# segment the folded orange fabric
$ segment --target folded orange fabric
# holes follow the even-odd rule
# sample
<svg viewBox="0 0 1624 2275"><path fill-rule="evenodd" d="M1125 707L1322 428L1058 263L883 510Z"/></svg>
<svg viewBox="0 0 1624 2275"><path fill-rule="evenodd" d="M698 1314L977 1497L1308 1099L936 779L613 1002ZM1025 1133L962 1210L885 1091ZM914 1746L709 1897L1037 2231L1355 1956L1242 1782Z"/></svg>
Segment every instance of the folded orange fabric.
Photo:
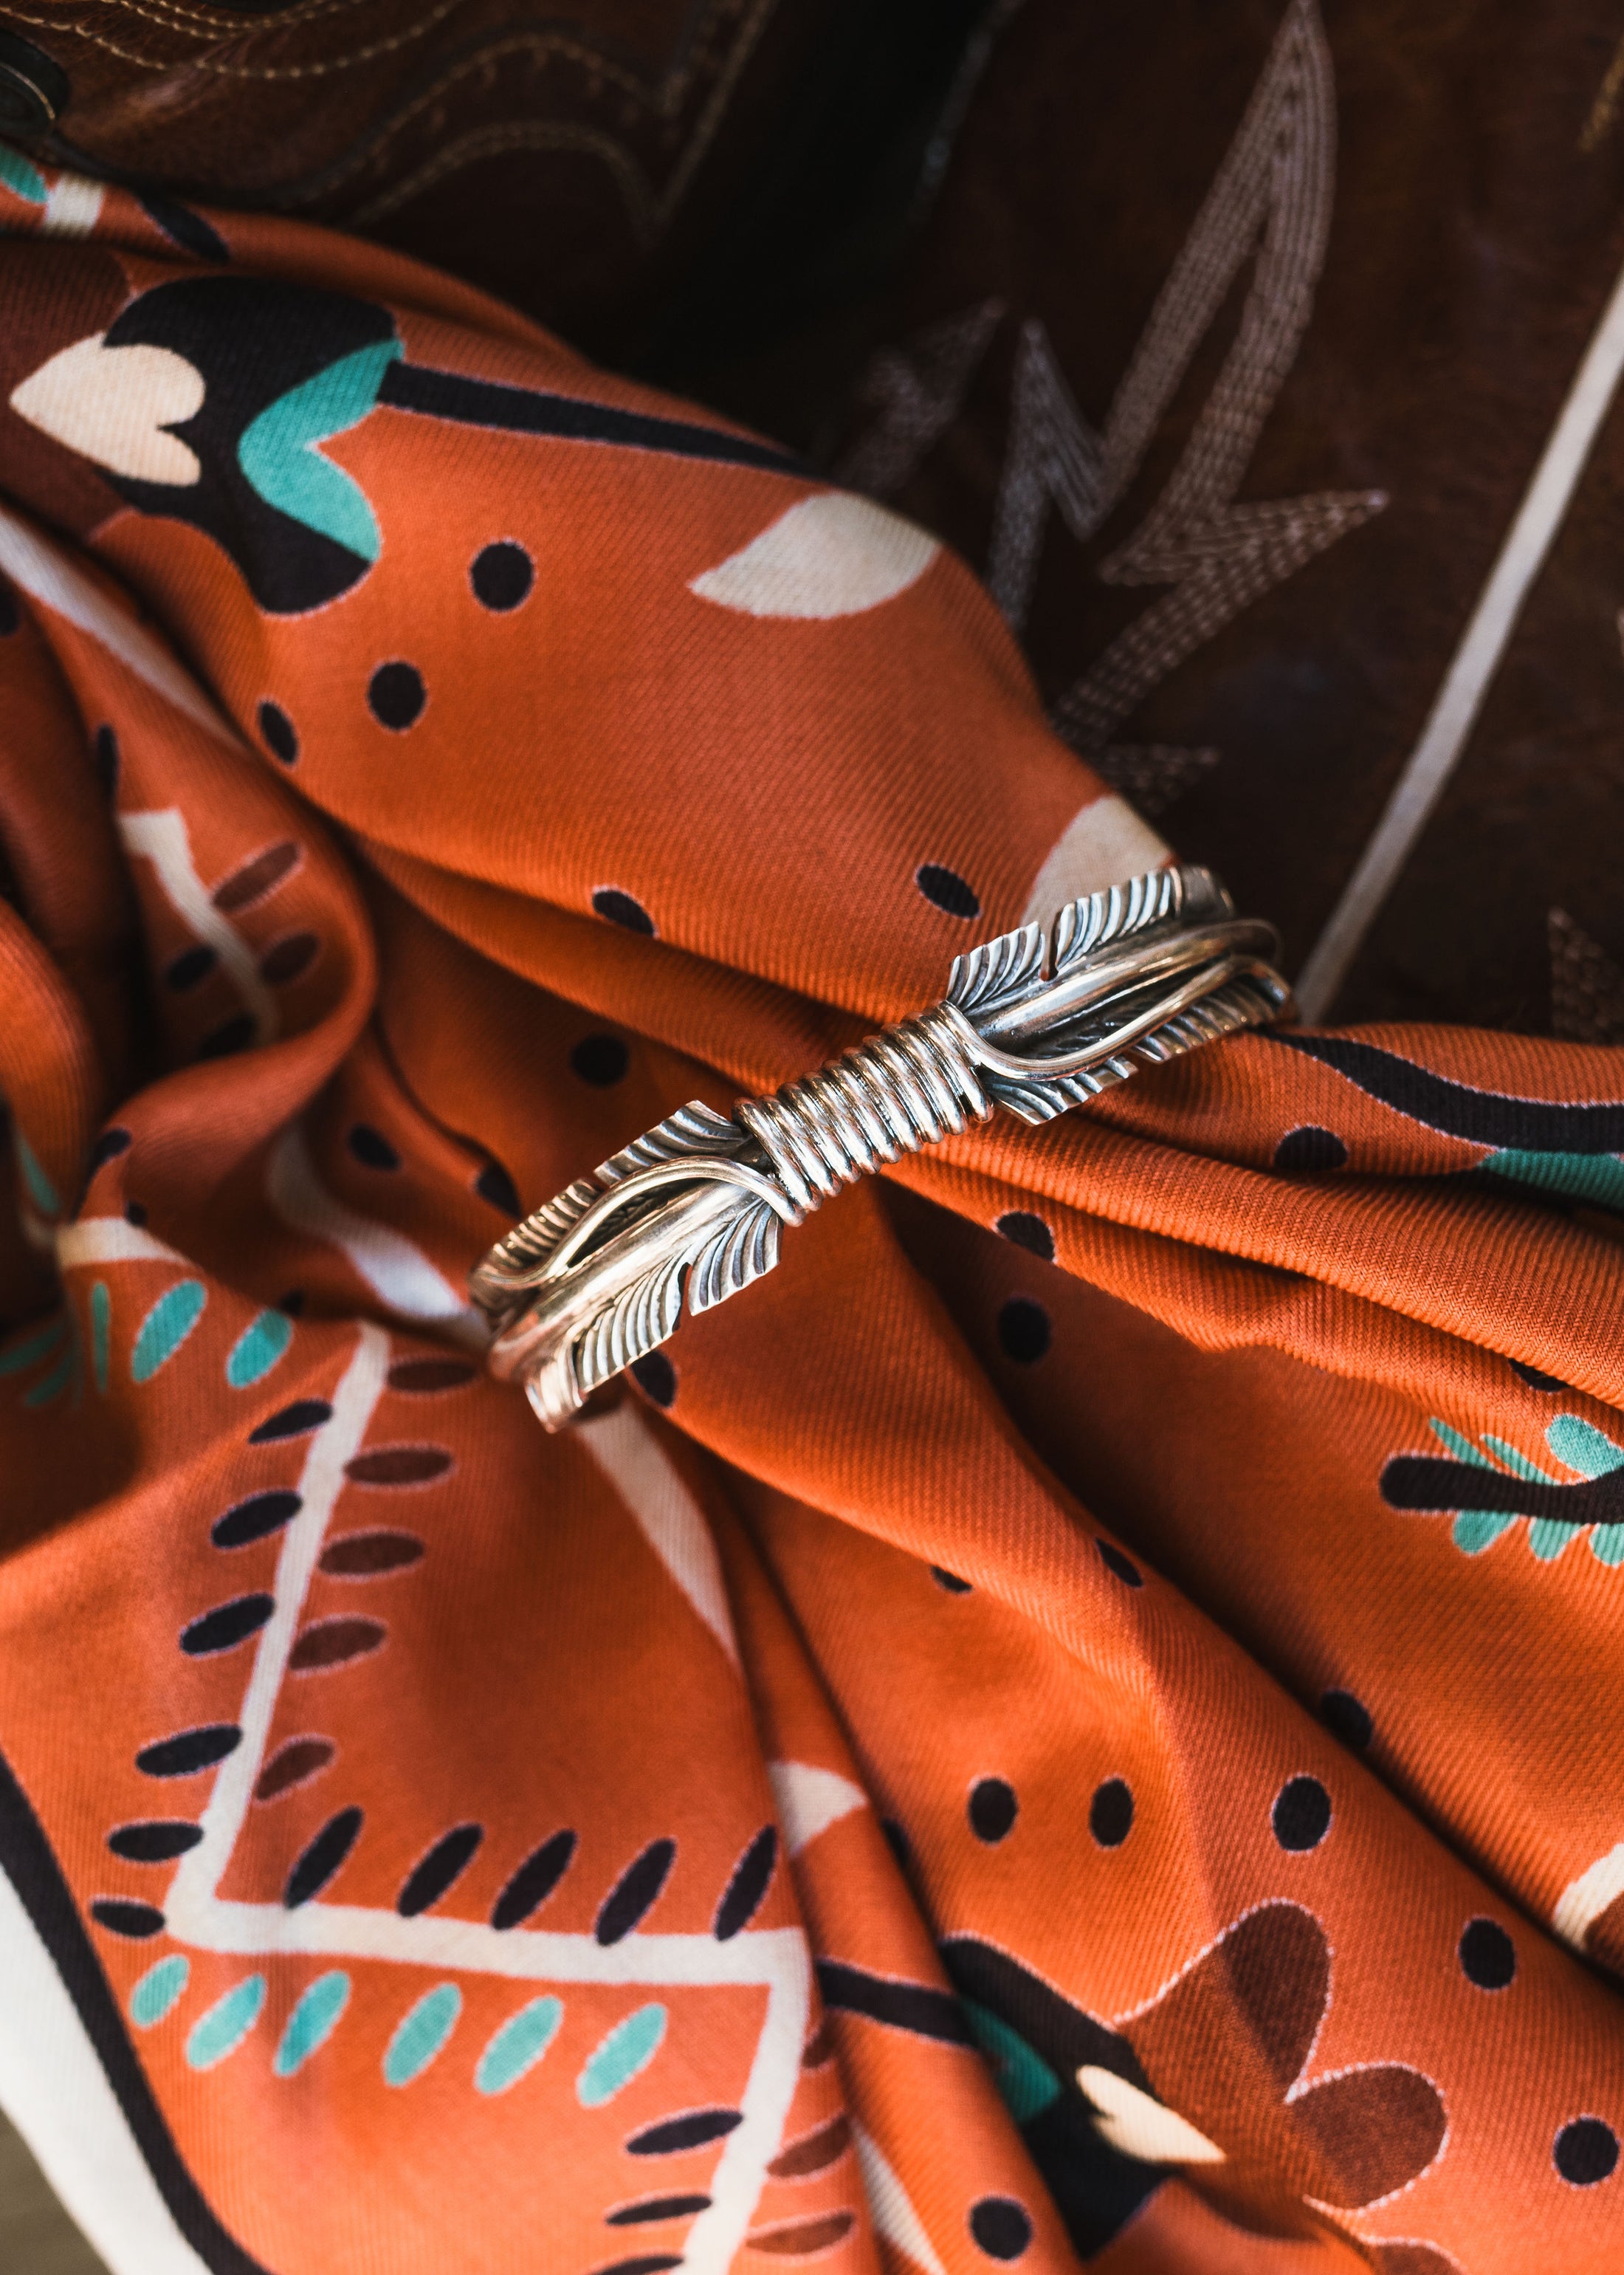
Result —
<svg viewBox="0 0 1624 2275"><path fill-rule="evenodd" d="M691 1097L725 1109L940 994L955 953L1167 857L1161 843L1053 737L996 609L933 539L709 416L605 375L496 305L376 249L277 222L163 210L0 149L0 1065L18 1197L0 1251L0 2095L117 2275L488 2275L798 2267L944 2275L985 2271L1605 2271L1624 2249L1624 2034L1607 1969L1623 1967L1624 1073L1617 1052L1456 1030L1284 1031L1219 1044L1037 1132L993 1123L841 1198L787 1242L783 1266L554 1439L483 1368L465 1274L510 1221Z"/></svg>

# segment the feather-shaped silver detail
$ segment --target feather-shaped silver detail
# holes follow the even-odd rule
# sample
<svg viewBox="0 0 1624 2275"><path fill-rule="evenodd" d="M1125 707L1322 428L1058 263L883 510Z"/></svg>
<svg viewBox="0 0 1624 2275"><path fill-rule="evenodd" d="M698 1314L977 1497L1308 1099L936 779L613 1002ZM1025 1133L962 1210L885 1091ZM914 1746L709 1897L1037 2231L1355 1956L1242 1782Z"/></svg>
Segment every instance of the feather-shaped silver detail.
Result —
<svg viewBox="0 0 1624 2275"><path fill-rule="evenodd" d="M689 1271L684 1298L689 1313L699 1315L736 1293L777 1266L782 1221L771 1206L741 1193L737 1215L696 1253Z"/></svg>
<svg viewBox="0 0 1624 2275"><path fill-rule="evenodd" d="M598 1167L595 1175L603 1186L618 1183L638 1170L662 1162L691 1156L736 1153L745 1142L744 1133L732 1120L697 1100L689 1102Z"/></svg>
<svg viewBox="0 0 1624 2275"><path fill-rule="evenodd" d="M983 1017L1033 993L1042 982L1046 947L1042 927L1035 923L1019 928L954 958L946 998L973 1019L978 1013Z"/></svg>
<svg viewBox="0 0 1624 2275"><path fill-rule="evenodd" d="M1077 1072L1044 1080L1041 1058L1032 1060L1031 1077L1019 1081L992 1072L985 1077L988 1092L999 1104L1030 1123L1039 1124L1129 1078L1138 1065L1163 1064L1202 1045L1235 1032L1264 1025L1277 1017L1288 998L1282 983L1271 984L1249 973L1231 980L1146 1033L1123 1051Z"/></svg>
<svg viewBox="0 0 1624 2275"><path fill-rule="evenodd" d="M593 1178L579 1178L518 1225L489 1251L476 1277L476 1295L481 1287L493 1294L504 1282L542 1267L560 1243L600 1196L601 1189Z"/></svg>
<svg viewBox="0 0 1624 2275"><path fill-rule="evenodd" d="M1000 1104L1029 1123L1038 1126L1129 1078L1135 1069L1133 1059L1125 1054L1101 1062L1080 1072L1048 1082L1014 1083L1001 1077L989 1077L988 1087Z"/></svg>
<svg viewBox="0 0 1624 2275"><path fill-rule="evenodd" d="M1105 947L1177 918L1184 907L1187 871L1175 867L1151 872L1069 903L1058 911L1054 924L1052 968L1056 975L1070 971L1085 957Z"/></svg>
<svg viewBox="0 0 1624 2275"><path fill-rule="evenodd" d="M581 1395L585 1396L665 1342L674 1331L682 1312L684 1258L679 1257L636 1282L592 1322L576 1346L575 1372Z"/></svg>

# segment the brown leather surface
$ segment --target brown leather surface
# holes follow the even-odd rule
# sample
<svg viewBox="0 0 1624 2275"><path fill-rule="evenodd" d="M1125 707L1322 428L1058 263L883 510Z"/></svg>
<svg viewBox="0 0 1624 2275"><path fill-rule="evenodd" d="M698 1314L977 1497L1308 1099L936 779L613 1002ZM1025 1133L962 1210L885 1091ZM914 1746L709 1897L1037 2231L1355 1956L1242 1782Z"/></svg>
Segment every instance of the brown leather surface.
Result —
<svg viewBox="0 0 1624 2275"><path fill-rule="evenodd" d="M1080 419L1099 434L1289 19L1324 27L1334 129L1325 156L1330 225L1300 342L1275 305L1258 313L1279 352L1278 386L1232 494L1235 503L1367 499L1266 590L1242 601L1116 720L1068 696L1099 682L1107 649L1173 593L1177 582L1110 583L1101 571L1134 545L1212 402L1252 297L1269 302L1254 255L1240 261L1124 495L1081 541L1050 500L1023 632L1034 669L1065 732L1152 810L1186 855L1213 863L1245 904L1275 915L1298 969L1326 923L1420 733L1624 261L1624 118L1617 115L1620 18L1611 0L1455 0L1423 9L1371 0L1295 11L1277 0L1030 0L1008 22L970 108L931 224L895 287L853 319L822 326L711 381L722 404L814 447L843 397L845 438L830 460L948 538L997 584L997 512L1034 420L1016 402L1023 336L1033 327ZM1451 781L1333 1001L1337 1018L1440 1018L1624 1042L1624 665L1620 631L1624 421L1613 407ZM1191 513L1182 526L1187 549L1247 550Z"/></svg>
<svg viewBox="0 0 1624 2275"><path fill-rule="evenodd" d="M577 0L556 14L514 7L511 0L311 0L279 8L190 5L180 0L39 0L0 11L0 25L40 46L69 72L73 94L59 125L59 147L116 177L223 204L268 208L358 231L453 269L584 338L608 339L630 296L648 291L747 177L804 53L835 11L822 0Z"/></svg>

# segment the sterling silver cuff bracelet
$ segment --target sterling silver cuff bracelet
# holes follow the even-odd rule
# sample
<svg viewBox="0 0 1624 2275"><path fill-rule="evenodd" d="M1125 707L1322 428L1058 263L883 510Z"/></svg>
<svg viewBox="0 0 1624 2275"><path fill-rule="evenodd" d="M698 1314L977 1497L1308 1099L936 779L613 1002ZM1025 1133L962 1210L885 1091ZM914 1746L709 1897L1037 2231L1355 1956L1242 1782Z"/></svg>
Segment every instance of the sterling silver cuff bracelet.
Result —
<svg viewBox="0 0 1624 2275"><path fill-rule="evenodd" d="M563 1427L593 1391L669 1338L685 1307L698 1314L734 1295L777 1265L782 1227L797 1225L844 1185L989 1117L998 1106L1039 1124L1151 1065L1286 1013L1290 991L1269 962L1280 947L1272 926L1236 918L1229 896L1207 870L1186 866L1158 870L1062 907L1047 930L1031 923L955 959L946 997L767 1098L740 1100L730 1117L692 1101L545 1205L490 1250L471 1276L471 1295L494 1332L488 1364L498 1379L522 1380L533 1410L549 1431Z"/></svg>

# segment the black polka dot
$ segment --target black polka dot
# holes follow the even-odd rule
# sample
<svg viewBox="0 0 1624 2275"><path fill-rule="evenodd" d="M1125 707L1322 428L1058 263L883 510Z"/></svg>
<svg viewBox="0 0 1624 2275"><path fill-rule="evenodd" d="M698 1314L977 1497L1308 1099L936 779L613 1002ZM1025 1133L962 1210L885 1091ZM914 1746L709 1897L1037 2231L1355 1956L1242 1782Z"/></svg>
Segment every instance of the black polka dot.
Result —
<svg viewBox="0 0 1624 2275"><path fill-rule="evenodd" d="M613 1035L603 1033L585 1036L574 1046L570 1054L570 1066L578 1077L595 1087L610 1087L623 1077L629 1063L629 1051L623 1040Z"/></svg>
<svg viewBox="0 0 1624 2275"><path fill-rule="evenodd" d="M989 2257L1002 2262L1015 2261L1023 2254L1032 2240L1033 2227L1030 2215L1020 2203L1008 2197L988 2196L976 2202L970 2215L970 2228L976 2244Z"/></svg>
<svg viewBox="0 0 1624 2275"><path fill-rule="evenodd" d="M628 930L648 936L655 936L656 928L650 915L632 896L617 888L601 887L593 892L592 904L595 912L607 920Z"/></svg>
<svg viewBox="0 0 1624 2275"><path fill-rule="evenodd" d="M1001 1841L1013 1827L1019 1810L1015 1789L1002 1778L988 1777L978 1780L970 1795L968 1806L969 1822L978 1839L991 1845Z"/></svg>
<svg viewBox="0 0 1624 2275"><path fill-rule="evenodd" d="M1341 1742L1355 1751L1363 1751L1370 1746L1373 1736L1373 1723L1369 1711L1354 1694L1341 1688L1329 1688L1323 1693L1318 1705L1322 1720Z"/></svg>
<svg viewBox="0 0 1624 2275"><path fill-rule="evenodd" d="M686 2112L638 2129L623 2143L628 2154L638 2157L660 2157L684 2152L709 2143L732 2132L743 2120L743 2113L736 2109L714 2107Z"/></svg>
<svg viewBox="0 0 1624 2275"><path fill-rule="evenodd" d="M287 1909L296 1909L313 1900L341 1871L364 1826L364 1811L358 1806L350 1806L335 1815L305 1848L291 1869L283 1887L283 1902Z"/></svg>
<svg viewBox="0 0 1624 2275"><path fill-rule="evenodd" d="M1144 1584L1142 1574L1130 1559L1119 1548L1103 1538L1096 1538L1095 1545L1102 1560L1112 1573L1128 1586L1137 1589Z"/></svg>
<svg viewBox="0 0 1624 2275"><path fill-rule="evenodd" d="M662 1351L656 1350L646 1354L633 1363L629 1371L642 1391L654 1404L662 1409L669 1409L674 1403L677 1390L677 1372L669 1357Z"/></svg>
<svg viewBox="0 0 1624 2275"><path fill-rule="evenodd" d="M356 1160L368 1168L381 1171L397 1171L402 1167L401 1156L392 1143L374 1127L361 1122L351 1126L346 1135L347 1148Z"/></svg>
<svg viewBox="0 0 1624 2275"><path fill-rule="evenodd" d="M117 791L120 752L117 734L110 724L98 726L94 740L94 760L97 778L104 795L111 802Z"/></svg>
<svg viewBox="0 0 1624 2275"><path fill-rule="evenodd" d="M1303 1774L1289 1780L1276 1796L1270 1817L1275 1839L1282 1848L1294 1853L1311 1850L1324 1840L1332 1822L1332 1806L1329 1794L1322 1783L1311 1775Z"/></svg>
<svg viewBox="0 0 1624 2275"><path fill-rule="evenodd" d="M110 1850L125 1861L141 1863L157 1863L171 1861L200 1844L203 1836L200 1825L191 1820L170 1819L138 1821L116 1827L106 1837Z"/></svg>
<svg viewBox="0 0 1624 2275"><path fill-rule="evenodd" d="M945 1568L933 1564L930 1568L931 1575L940 1588L952 1594L961 1594L971 1591L971 1583Z"/></svg>
<svg viewBox="0 0 1624 2275"><path fill-rule="evenodd" d="M887 1817L880 1820L881 1829L897 1864L905 1871L910 1868L912 1861L911 1845L905 1830L897 1819Z"/></svg>
<svg viewBox="0 0 1624 2275"><path fill-rule="evenodd" d="M1567 1390L1569 1387L1560 1379L1543 1372L1513 1357L1507 1362L1517 1377L1528 1387L1544 1394L1554 1394Z"/></svg>
<svg viewBox="0 0 1624 2275"><path fill-rule="evenodd" d="M314 1398L298 1399L274 1413L249 1432L248 1443L258 1445L307 1434L321 1427L331 1418L332 1408L326 1401Z"/></svg>
<svg viewBox="0 0 1624 2275"><path fill-rule="evenodd" d="M916 883L922 895L936 907L950 916L967 920L980 914L981 903L971 885L955 871L939 864L925 863L916 870Z"/></svg>
<svg viewBox="0 0 1624 2275"><path fill-rule="evenodd" d="M1044 1357L1051 1345L1052 1333L1048 1314L1042 1305L1031 1297L1016 1296L1007 1300L999 1311L997 1325L998 1343L1006 1357L1020 1364L1034 1364Z"/></svg>
<svg viewBox="0 0 1624 2275"><path fill-rule="evenodd" d="M440 1901L472 1860L485 1839L483 1826L473 1822L457 1825L440 1838L412 1870L396 1899L396 1910L404 1917L417 1917Z"/></svg>
<svg viewBox="0 0 1624 2275"><path fill-rule="evenodd" d="M13 589L8 582L0 578L0 638L11 636L18 630L20 620L19 609Z"/></svg>
<svg viewBox="0 0 1624 2275"><path fill-rule="evenodd" d="M1301 1174L1341 1169L1348 1161L1348 1150L1344 1141L1333 1131L1316 1125L1304 1125L1290 1130L1280 1138L1274 1150L1273 1166L1286 1173Z"/></svg>
<svg viewBox="0 0 1624 2275"><path fill-rule="evenodd" d="M1481 1990L1494 1992L1508 1986L1516 1973L1516 1952L1512 1938L1501 1925L1488 1917L1476 1917L1468 1923L1461 1936L1457 1950L1461 1966L1469 1982Z"/></svg>
<svg viewBox="0 0 1624 2275"><path fill-rule="evenodd" d="M520 1924L536 1910L555 1889L572 1860L578 1840L575 1831L567 1828L553 1833L525 1858L505 1885L493 1908L491 1923L497 1930L504 1931Z"/></svg>
<svg viewBox="0 0 1624 2275"><path fill-rule="evenodd" d="M145 1205L132 1199L125 1205L125 1215L127 1221L140 1228L147 1223L148 1212Z"/></svg>
<svg viewBox="0 0 1624 2275"><path fill-rule="evenodd" d="M118 1899L95 1899L89 1907L93 1918L107 1931L124 1938L139 1940L147 1939L162 1932L165 1925L164 1914L155 1907L137 1901Z"/></svg>
<svg viewBox="0 0 1624 2275"><path fill-rule="evenodd" d="M296 1287L284 1291L276 1300L276 1308L290 1318L296 1319L303 1314L306 1299L305 1290Z"/></svg>
<svg viewBox="0 0 1624 2275"><path fill-rule="evenodd" d="M535 574L531 556L524 547L513 540L497 540L485 546L474 559L469 574L472 591L481 606L494 612L505 612L517 608L530 595Z"/></svg>
<svg viewBox="0 0 1624 2275"><path fill-rule="evenodd" d="M94 1175L103 1165L127 1151L132 1143L131 1132L121 1126L113 1126L102 1132L94 1143L90 1158L88 1174Z"/></svg>
<svg viewBox="0 0 1624 2275"><path fill-rule="evenodd" d="M1613 2174L1619 2162L1619 2139L1613 2128L1598 2118L1585 2115L1567 2122L1556 2135L1552 2154L1557 2171L1566 2181L1576 2187L1588 2187L1606 2180Z"/></svg>
<svg viewBox="0 0 1624 2275"><path fill-rule="evenodd" d="M308 970L321 951L321 941L314 933L301 931L284 935L270 944L260 956L259 968L262 978L270 985L280 986L291 985Z"/></svg>
<svg viewBox="0 0 1624 2275"><path fill-rule="evenodd" d="M480 1197L510 1216L518 1216L521 1213L520 1199L510 1175L501 1163L493 1159L487 1161L475 1182L475 1190Z"/></svg>
<svg viewBox="0 0 1624 2275"><path fill-rule="evenodd" d="M404 661L393 661L379 666L372 676L367 691L367 705L381 725L392 731L401 732L412 727L422 714L427 699L423 678L416 668Z"/></svg>
<svg viewBox="0 0 1624 2275"><path fill-rule="evenodd" d="M619 1942L633 1931L658 1901L676 1858L676 1841L668 1837L651 1841L625 1868L600 1908L593 1927L594 1937L600 1946L608 1947Z"/></svg>
<svg viewBox="0 0 1624 2275"><path fill-rule="evenodd" d="M152 1742L141 1749L135 1757L135 1766L143 1775L161 1779L192 1776L218 1764L234 1751L242 1740L240 1727L233 1723L199 1726Z"/></svg>
<svg viewBox="0 0 1624 2275"><path fill-rule="evenodd" d="M174 957L164 969L163 979L168 987L176 992L185 992L198 986L215 969L218 960L216 950L206 943L198 943Z"/></svg>
<svg viewBox="0 0 1624 2275"><path fill-rule="evenodd" d="M777 1860L777 1829L770 1825L762 1828L744 1849L720 1900L713 1919L712 1933L717 1941L729 1941L744 1930L763 1902L772 1882Z"/></svg>
<svg viewBox="0 0 1624 2275"><path fill-rule="evenodd" d="M1089 1809L1089 1824L1091 1836L1099 1846L1109 1848L1120 1846L1125 1841L1133 1824L1135 1807L1133 1794L1127 1781L1119 1776L1105 1780L1095 1790Z"/></svg>
<svg viewBox="0 0 1624 2275"><path fill-rule="evenodd" d="M188 1622L179 1636L180 1650L193 1657L210 1656L234 1650L261 1629L275 1613L274 1597L260 1590L220 1605Z"/></svg>
<svg viewBox="0 0 1624 2275"><path fill-rule="evenodd" d="M1052 1229L1041 1217L1031 1212L1016 1210L1005 1213L996 1220L995 1228L1003 1237L1046 1261L1054 1261L1054 1242Z"/></svg>
<svg viewBox="0 0 1624 2275"><path fill-rule="evenodd" d="M301 1494L291 1488L270 1488L256 1493L233 1504L212 1524L210 1536L213 1545L224 1552L248 1546L283 1529L303 1507Z"/></svg>
<svg viewBox="0 0 1624 2275"><path fill-rule="evenodd" d="M234 1017L206 1034L197 1046L195 1055L199 1061L211 1061L236 1054L249 1047L255 1040L256 1028L253 1016L245 1012Z"/></svg>
<svg viewBox="0 0 1624 2275"><path fill-rule="evenodd" d="M292 722L288 714L276 703L268 699L260 703L257 714L260 734L267 748L276 760L285 766L291 767L297 762L299 753L299 740Z"/></svg>

